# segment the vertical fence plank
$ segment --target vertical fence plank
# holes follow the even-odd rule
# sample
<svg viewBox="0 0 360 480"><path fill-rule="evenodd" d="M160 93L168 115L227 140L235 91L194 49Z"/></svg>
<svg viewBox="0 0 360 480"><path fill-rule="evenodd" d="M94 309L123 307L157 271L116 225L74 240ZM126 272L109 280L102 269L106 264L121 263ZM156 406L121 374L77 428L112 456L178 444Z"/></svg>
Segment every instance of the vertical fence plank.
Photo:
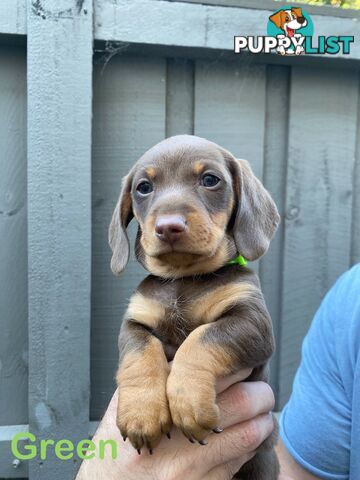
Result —
<svg viewBox="0 0 360 480"><path fill-rule="evenodd" d="M0 307L0 321L1 325L0 344L0 425L6 425L27 423L28 418L27 409L27 255L26 209L26 55L23 49L11 47L0 47L0 54L0 162Z"/></svg>
<svg viewBox="0 0 360 480"><path fill-rule="evenodd" d="M92 0L87 0L31 0L28 6L28 231L29 291L29 429L38 438L67 438L74 441L87 437L89 425L89 359L90 303L91 221L91 101L92 79ZM30 478L59 480L70 478L75 468L74 461L59 461L49 454L45 462L37 458L30 463Z"/></svg>
<svg viewBox="0 0 360 480"><path fill-rule="evenodd" d="M10 446L13 430L2 426L24 424L28 423L28 381L27 362L28 356L27 313L27 237L26 218L27 214L26 197L26 51L22 48L0 46L0 53L0 214L0 341L0 478L27 477L27 465L23 461L15 471L12 463L13 459Z"/></svg>
<svg viewBox="0 0 360 480"><path fill-rule="evenodd" d="M198 61L196 66L195 87L195 122L194 129L196 135L203 136L223 146L232 152L235 156L249 160L257 176L262 177L264 151L265 99L265 66L255 65L248 61L240 63L205 61Z"/></svg>
<svg viewBox="0 0 360 480"><path fill-rule="evenodd" d="M97 420L102 416L115 387L114 379L118 361L118 337L122 316L127 306L128 300L136 286L147 273L134 258L134 245L136 233L136 220L129 225L131 250L130 262L120 277L115 277L110 270L111 251L108 245L107 233L112 213L117 201L121 186L121 179L141 155L149 148L165 137L165 91L166 63L164 59L123 56L115 56L107 62L106 55L96 59L96 67L94 73L93 171L92 179L93 217L92 277L91 366L91 418Z"/></svg>
<svg viewBox="0 0 360 480"><path fill-rule="evenodd" d="M167 59L166 97L166 137L179 134L193 134L194 126L194 64L190 60L179 58Z"/></svg>
<svg viewBox="0 0 360 480"><path fill-rule="evenodd" d="M198 61L196 65L195 86L195 119L194 126L195 134L204 137L221 145L232 152L236 157L248 159L256 175L261 179L263 172L266 87L266 66L255 65L247 60L240 63L228 62ZM250 266L254 271L258 272L258 262L253 262Z"/></svg>
<svg viewBox="0 0 360 480"><path fill-rule="evenodd" d="M280 354L280 392L279 399L281 408L290 394L293 377L300 360L300 346L315 312L323 296L339 275L349 267L351 242L352 180L355 152L358 82L357 72L348 70L314 69L294 67L292 73L289 132L289 149L285 227L281 349Z"/></svg>
<svg viewBox="0 0 360 480"><path fill-rule="evenodd" d="M290 69L287 67L268 65L267 70L265 140L265 150L263 180L264 184L271 194L275 201L282 219L284 214L287 158L287 148L289 87ZM279 356L281 337L281 320L282 282L284 235L284 222L283 219L266 255L261 259L259 271L263 292L273 323L277 347L271 363L271 383L277 398L279 387Z"/></svg>

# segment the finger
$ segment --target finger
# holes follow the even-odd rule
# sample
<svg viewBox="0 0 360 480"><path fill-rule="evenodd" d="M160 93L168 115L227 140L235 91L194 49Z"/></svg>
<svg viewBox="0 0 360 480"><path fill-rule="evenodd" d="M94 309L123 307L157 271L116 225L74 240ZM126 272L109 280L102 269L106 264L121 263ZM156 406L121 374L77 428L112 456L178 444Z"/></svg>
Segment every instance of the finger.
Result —
<svg viewBox="0 0 360 480"><path fill-rule="evenodd" d="M220 411L221 420L220 427L225 428L240 423L255 417L261 414L268 413L274 408L275 400L273 392L270 386L264 382L244 382L235 384L218 396L217 401Z"/></svg>
<svg viewBox="0 0 360 480"><path fill-rule="evenodd" d="M250 460L256 453L251 453L243 455L241 459L236 459L231 461L226 464L219 465L206 474L206 480L231 480L234 476L241 468L244 464ZM288 479L283 479L286 480Z"/></svg>
<svg viewBox="0 0 360 480"><path fill-rule="evenodd" d="M242 423L228 428L220 435L211 435L206 448L207 462L214 467L237 459L248 458L248 455L253 453L266 438L272 433L274 426L272 415L267 413Z"/></svg>
<svg viewBox="0 0 360 480"><path fill-rule="evenodd" d="M242 381L249 377L252 371L252 369L248 368L250 369L243 369L238 372L235 374L226 376L226 377L219 378L216 383L216 389L217 393L221 393L229 387L234 384Z"/></svg>

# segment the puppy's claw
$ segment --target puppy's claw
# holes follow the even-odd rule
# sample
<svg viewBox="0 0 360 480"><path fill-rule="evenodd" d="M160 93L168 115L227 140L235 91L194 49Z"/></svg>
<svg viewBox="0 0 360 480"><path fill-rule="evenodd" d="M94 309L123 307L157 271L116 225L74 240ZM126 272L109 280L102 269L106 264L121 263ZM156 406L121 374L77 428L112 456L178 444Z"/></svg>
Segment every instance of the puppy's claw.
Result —
<svg viewBox="0 0 360 480"><path fill-rule="evenodd" d="M152 455L153 455L153 449L149 449L149 454Z"/></svg>
<svg viewBox="0 0 360 480"><path fill-rule="evenodd" d="M212 431L217 434L221 433L223 432L223 428L217 427L218 428L214 428Z"/></svg>
<svg viewBox="0 0 360 480"><path fill-rule="evenodd" d="M196 443L194 439L192 438L188 438L188 439L192 444Z"/></svg>
<svg viewBox="0 0 360 480"><path fill-rule="evenodd" d="M171 439L171 435L170 432L167 432L166 435L168 439Z"/></svg>
<svg viewBox="0 0 360 480"><path fill-rule="evenodd" d="M122 435L124 436L122 437L124 442L126 441L127 437L126 435Z"/></svg>
<svg viewBox="0 0 360 480"><path fill-rule="evenodd" d="M141 449L137 449L137 452L140 456L141 452Z"/></svg>
<svg viewBox="0 0 360 480"><path fill-rule="evenodd" d="M203 446L207 445L209 443L207 441L203 440L199 440L198 443Z"/></svg>

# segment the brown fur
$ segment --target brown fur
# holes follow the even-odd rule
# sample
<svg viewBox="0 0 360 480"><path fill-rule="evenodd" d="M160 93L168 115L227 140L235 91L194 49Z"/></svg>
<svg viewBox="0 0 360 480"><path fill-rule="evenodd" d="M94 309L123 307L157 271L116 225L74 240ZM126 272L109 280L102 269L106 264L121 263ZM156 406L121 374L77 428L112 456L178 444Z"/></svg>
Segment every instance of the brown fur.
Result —
<svg viewBox="0 0 360 480"><path fill-rule="evenodd" d="M255 177L247 161L235 159L229 152L206 140L190 136L179 136L168 139L146 152L123 181L123 186L109 231L109 240L113 251L112 266L114 273L120 273L127 262L129 250L126 228L133 216L138 220L139 228L136 244L137 259L152 273L140 284L130 301L122 326L119 339L120 359L117 381L119 388L118 426L136 448L153 448L169 427L170 419L189 439L204 442L207 435L219 425L219 412L216 403L215 383L217 378L235 372L241 368L253 368L250 380L268 380L268 361L274 350L274 343L271 321L264 302L256 275L246 267L226 264L239 253L252 260L259 258L267 249L279 220L276 208L268 193ZM273 452L275 432L261 447L255 457L241 471L241 479L274 480L278 468ZM174 213L184 219L186 227L175 243L163 242L155 233L157 218ZM217 185L208 187L202 184L202 175L213 174L221 180ZM141 195L136 187L146 178L153 190ZM174 360L170 373L167 361ZM264 469L267 460L272 464Z"/></svg>

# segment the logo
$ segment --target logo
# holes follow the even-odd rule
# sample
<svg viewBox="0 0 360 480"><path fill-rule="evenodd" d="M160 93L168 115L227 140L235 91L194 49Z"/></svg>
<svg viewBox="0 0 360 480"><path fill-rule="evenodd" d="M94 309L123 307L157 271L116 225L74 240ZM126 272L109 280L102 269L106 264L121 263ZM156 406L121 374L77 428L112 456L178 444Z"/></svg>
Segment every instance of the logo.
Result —
<svg viewBox="0 0 360 480"><path fill-rule="evenodd" d="M253 54L262 53L268 54L276 52L280 55L286 55L325 54L333 55L340 54L349 55L351 45L354 41L354 36L314 36L314 24L309 14L303 8L286 6L279 9L269 17L267 25L267 36L234 36L234 53L240 54L242 51L246 50Z"/></svg>

